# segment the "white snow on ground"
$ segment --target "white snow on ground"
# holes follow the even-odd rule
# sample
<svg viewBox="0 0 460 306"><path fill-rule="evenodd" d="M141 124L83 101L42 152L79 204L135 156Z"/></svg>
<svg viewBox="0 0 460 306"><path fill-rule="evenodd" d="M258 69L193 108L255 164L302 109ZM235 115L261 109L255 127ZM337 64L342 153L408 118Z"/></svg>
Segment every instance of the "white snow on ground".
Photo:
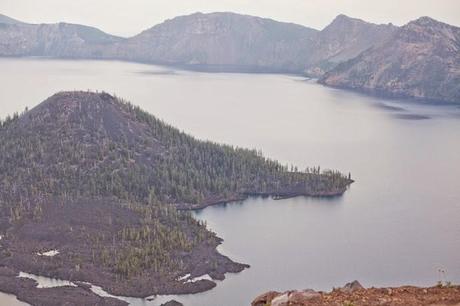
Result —
<svg viewBox="0 0 460 306"><path fill-rule="evenodd" d="M49 250L51 251L43 252L38 252L37 255L42 256L47 256L51 257L56 255L60 253L59 252L58 250Z"/></svg>

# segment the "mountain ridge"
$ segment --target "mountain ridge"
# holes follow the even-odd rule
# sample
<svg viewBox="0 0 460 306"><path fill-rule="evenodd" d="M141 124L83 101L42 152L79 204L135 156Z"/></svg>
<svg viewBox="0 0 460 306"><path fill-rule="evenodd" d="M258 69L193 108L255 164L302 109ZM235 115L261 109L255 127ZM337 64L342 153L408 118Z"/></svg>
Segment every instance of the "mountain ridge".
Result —
<svg viewBox="0 0 460 306"><path fill-rule="evenodd" d="M325 74L320 83L330 86L358 90L391 97L402 98L460 103L460 28L440 22L428 17L422 17L401 27L392 35L390 39L365 51L355 58L340 64Z"/></svg>
<svg viewBox="0 0 460 306"><path fill-rule="evenodd" d="M132 37L124 38L109 35L94 28L63 23L46 25L18 24L0 24L0 56L47 56L63 58L113 59L174 66L192 70L219 72L291 73L316 78L324 85L391 97L459 103L458 92L458 74L460 63L457 56L459 47L458 28L435 20L429 17L422 17L401 27L390 24L374 24L340 14L330 24L320 31L292 23L280 22L271 19L226 12L197 13L173 18L151 27Z"/></svg>
<svg viewBox="0 0 460 306"><path fill-rule="evenodd" d="M323 32L305 26L287 22L280 22L272 19L229 12L197 13L175 17L153 26L132 37L112 39L110 46L88 46L88 51L79 46L66 49L61 47L59 52L48 49L35 49L23 42L37 40L36 45L49 45L47 35L34 34L33 28L39 26L52 29L56 24L31 25L23 30L28 34L21 38L21 32L12 28L0 30L0 37L5 43L3 48L0 44L0 56L35 55L65 57L122 59L126 60L169 65L181 65L186 68L202 70L223 71L296 73L307 73L317 76L319 71L313 72L317 65L324 66L323 50L316 50L315 45L327 44L326 37L321 38L318 33ZM348 58L364 48L369 47L374 35L369 35L360 47L341 55L341 49L335 46L333 52L337 59ZM63 34L58 46L63 45L68 41L73 42L69 37ZM338 19L356 20L341 14ZM363 25L374 26L370 23L360 21ZM329 65L336 65L332 60ZM13 31L8 35L8 30Z"/></svg>
<svg viewBox="0 0 460 306"><path fill-rule="evenodd" d="M20 21L3 14L0 14L0 24L25 24L24 22Z"/></svg>

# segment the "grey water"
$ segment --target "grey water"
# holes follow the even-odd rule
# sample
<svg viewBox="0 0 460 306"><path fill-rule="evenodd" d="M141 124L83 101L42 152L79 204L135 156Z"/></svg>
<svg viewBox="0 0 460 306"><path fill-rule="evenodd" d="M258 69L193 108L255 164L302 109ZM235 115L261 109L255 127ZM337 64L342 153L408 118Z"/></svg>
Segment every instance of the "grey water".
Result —
<svg viewBox="0 0 460 306"><path fill-rule="evenodd" d="M192 295L159 298L155 301L135 300L133 305L159 305L161 301L174 298L188 306L221 306L248 305L255 296L269 290L305 289L329 290L357 278L364 286L433 285L441 278L460 284L460 110L457 106L425 104L383 99L325 87L297 76L266 74L201 73L140 64L109 61L78 61L31 59L0 59L0 117L32 107L57 91L66 90L102 90L127 99L167 122L199 138L262 150L265 155L301 167L318 166L350 172L356 181L342 197L332 199L296 198L281 200L254 198L242 202L210 207L194 213L196 218L206 220L209 227L225 240L219 249L234 260L250 264L251 268L237 274L230 274L211 291ZM12 296L0 295L0 304L6 303L4 299ZM439 275L438 269L447 270L446 275Z"/></svg>

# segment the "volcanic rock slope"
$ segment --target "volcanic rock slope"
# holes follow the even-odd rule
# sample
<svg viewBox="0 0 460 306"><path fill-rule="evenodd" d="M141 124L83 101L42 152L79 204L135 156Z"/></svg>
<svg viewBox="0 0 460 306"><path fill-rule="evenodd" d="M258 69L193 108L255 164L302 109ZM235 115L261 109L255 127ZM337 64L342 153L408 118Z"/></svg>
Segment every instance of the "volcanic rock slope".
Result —
<svg viewBox="0 0 460 306"><path fill-rule="evenodd" d="M460 28L436 21L428 17L422 17L398 29L390 38L366 51L355 58L339 65L327 73L319 82L331 86L354 89L394 97L408 97L428 100L460 103Z"/></svg>

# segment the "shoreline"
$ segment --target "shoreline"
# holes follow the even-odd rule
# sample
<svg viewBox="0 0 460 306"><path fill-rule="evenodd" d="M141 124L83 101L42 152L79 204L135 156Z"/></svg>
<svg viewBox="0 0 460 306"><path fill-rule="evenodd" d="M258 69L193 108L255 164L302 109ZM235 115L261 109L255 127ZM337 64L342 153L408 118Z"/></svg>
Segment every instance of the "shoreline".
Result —
<svg viewBox="0 0 460 306"><path fill-rule="evenodd" d="M342 196L355 181L351 179L349 183L345 188L338 190L327 192L312 193L300 192L285 192L287 193L279 192L244 192L233 195L229 197L224 197L210 198L206 199L201 203L194 204L188 203L182 203L172 204L179 210L187 210L194 211L203 209L208 207L215 206L237 202L239 202L249 199L247 198L256 197L267 198L271 197L275 200L280 200L298 197L325 198L333 198Z"/></svg>
<svg viewBox="0 0 460 306"><path fill-rule="evenodd" d="M139 64L168 68L172 68L189 72L198 72L215 74L216 73L241 74L265 74L282 75L302 77L315 80L315 84L321 85L328 88L357 93L367 96L385 99L392 101L399 101L409 103L415 103L433 105L459 106L460 101L456 102L442 100L429 98L424 98L407 95L388 92L377 89L357 88L342 86L329 85L322 82L320 77L308 75L301 71L288 71L280 69L275 69L260 67L250 67L230 65L207 65L205 64L197 65L144 61L109 57L105 58L89 57L90 58L78 57L58 57L48 56L20 55L18 56L0 56L0 59L10 59L55 60L80 61L104 61Z"/></svg>
<svg viewBox="0 0 460 306"><path fill-rule="evenodd" d="M50 288L37 288L36 285L31 285L18 276L20 271L49 278L60 279L64 281L75 282L87 282L100 287L109 294L118 297L147 299L152 296L157 295L171 295L194 294L205 292L212 289L216 286L215 280L224 281L226 273L239 273L251 266L240 263L233 262L231 259L217 251L217 247L224 241L217 236L216 244L210 247L215 255L222 258L227 261L223 268L220 272L205 271L203 270L198 273L194 272L193 277L199 277L208 274L211 280L204 279L197 282L188 283L188 285L181 288L164 288L160 291L144 290L137 289L133 291L120 287L115 284L101 283L96 279L78 276L69 274L64 271L41 273L41 268L31 266L27 262L22 260L11 267L7 265L0 267L0 291L6 294L12 294L16 296L18 300L26 302L30 301L31 297L22 292L20 288L27 287L30 295L39 294L38 290ZM190 204L177 207L180 210L199 210L207 207L246 200L250 197L261 197L280 196L281 193L265 192L248 192L229 197L219 197L207 200L196 206L190 207ZM307 194L293 193L285 194L277 199L282 199L301 196L310 197L323 197L328 198L340 196L345 192L350 185L347 188L329 193ZM65 292L72 291L71 295L84 295L82 289L88 291L88 288L79 288L82 286L67 288L60 290L61 287L54 287L53 295L59 295L61 291ZM104 297L93 292L89 296L84 298L93 299L93 294L100 297ZM112 301L110 305L123 305ZM10 280L5 280L5 271L7 271L7 276ZM65 294L61 297L65 300ZM213 258L213 256L207 258Z"/></svg>

